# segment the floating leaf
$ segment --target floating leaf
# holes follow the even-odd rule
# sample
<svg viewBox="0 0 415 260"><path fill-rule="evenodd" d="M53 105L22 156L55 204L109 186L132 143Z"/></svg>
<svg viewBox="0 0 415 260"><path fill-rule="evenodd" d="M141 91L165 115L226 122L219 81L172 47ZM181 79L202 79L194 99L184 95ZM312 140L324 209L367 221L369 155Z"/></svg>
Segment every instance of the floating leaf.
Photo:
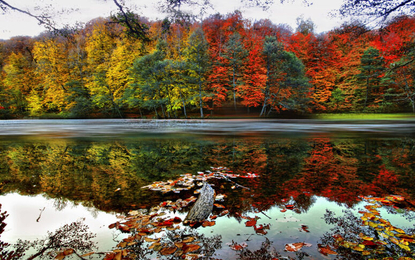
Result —
<svg viewBox="0 0 415 260"><path fill-rule="evenodd" d="M285 246L285 250L291 252L296 252L300 250L303 246L307 246L309 247L312 245L310 244L301 242L299 243L294 243L286 244Z"/></svg>
<svg viewBox="0 0 415 260"><path fill-rule="evenodd" d="M359 233L359 237L363 239L364 240L370 241L374 239L373 237L369 237L363 234L364 233Z"/></svg>
<svg viewBox="0 0 415 260"><path fill-rule="evenodd" d="M193 252L199 249L200 247L199 245L195 244L185 244L182 249L185 254L191 252Z"/></svg>
<svg viewBox="0 0 415 260"><path fill-rule="evenodd" d="M93 254L95 254L95 252L91 252L81 255L81 257L85 257L89 256Z"/></svg>
<svg viewBox="0 0 415 260"><path fill-rule="evenodd" d="M213 226L217 223L214 221L205 221L207 220L203 221L202 226L204 227Z"/></svg>
<svg viewBox="0 0 415 260"><path fill-rule="evenodd" d="M308 230L308 226L306 225L301 225L301 230L305 232L311 232Z"/></svg>
<svg viewBox="0 0 415 260"><path fill-rule="evenodd" d="M226 207L220 204L215 203L214 206L218 208L224 208Z"/></svg>
<svg viewBox="0 0 415 260"><path fill-rule="evenodd" d="M257 223L257 219L255 218L251 218L250 220L245 223L246 227L248 227L255 226Z"/></svg>
<svg viewBox="0 0 415 260"><path fill-rule="evenodd" d="M152 238L145 237L144 240L147 242L159 242L160 240L160 238L156 239L152 239Z"/></svg>
<svg viewBox="0 0 415 260"><path fill-rule="evenodd" d="M55 258L55 259L60 260L64 259L65 257L74 253L74 251L71 247L70 249L67 249L59 253Z"/></svg>
<svg viewBox="0 0 415 260"><path fill-rule="evenodd" d="M164 247L164 248L160 250L160 254L163 255L170 255L174 253L177 249L177 247Z"/></svg>
<svg viewBox="0 0 415 260"><path fill-rule="evenodd" d="M285 205L286 208L291 210L294 209L294 205L290 204L289 205Z"/></svg>
<svg viewBox="0 0 415 260"><path fill-rule="evenodd" d="M324 246L320 244L318 244L318 251L322 254L326 256L329 255L337 255L337 253L331 249L329 245Z"/></svg>
<svg viewBox="0 0 415 260"><path fill-rule="evenodd" d="M186 243L190 243L194 241L196 239L193 237L188 237L184 239L183 242Z"/></svg>

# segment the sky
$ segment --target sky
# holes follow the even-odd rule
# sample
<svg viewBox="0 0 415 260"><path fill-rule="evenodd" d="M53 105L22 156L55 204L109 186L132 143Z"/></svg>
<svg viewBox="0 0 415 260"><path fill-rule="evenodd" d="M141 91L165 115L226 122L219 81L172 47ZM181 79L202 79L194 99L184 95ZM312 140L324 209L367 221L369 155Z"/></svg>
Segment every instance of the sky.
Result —
<svg viewBox="0 0 415 260"><path fill-rule="evenodd" d="M294 29L297 27L296 21L299 16L306 20L311 19L315 25L315 32L319 33L328 31L341 25L344 21L337 18L332 18L329 14L337 9L341 6L342 0L309 0L313 3L309 7L300 0L289 1L283 4L275 0L268 10L264 10L258 7L248 7L239 0L210 0L214 8L210 13L218 13L227 14L239 9L243 13L243 17L252 20L269 19L276 24L287 24ZM97 17L106 17L116 10L116 7L112 0L7 0L8 3L23 10L36 14L40 14L41 10L37 10L37 5L42 7L49 6L52 13L60 13L54 17L54 20L59 24L73 24L76 22L81 22L85 23ZM11 11L4 13L0 12L0 39L5 40L15 36L36 36L45 30L35 19L15 11ZM166 16L157 10L158 1L138 0L124 0L127 6L130 6L135 12L152 20L162 19ZM62 10L70 10L77 9L70 12L61 13Z"/></svg>

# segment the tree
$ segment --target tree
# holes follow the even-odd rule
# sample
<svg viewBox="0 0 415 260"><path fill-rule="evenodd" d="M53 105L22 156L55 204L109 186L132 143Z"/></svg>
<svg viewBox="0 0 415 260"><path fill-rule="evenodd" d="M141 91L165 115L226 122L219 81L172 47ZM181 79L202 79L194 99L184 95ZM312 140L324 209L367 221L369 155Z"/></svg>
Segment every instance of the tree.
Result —
<svg viewBox="0 0 415 260"><path fill-rule="evenodd" d="M364 91L358 90L357 97L357 102L361 103L363 99L363 105L362 110L366 109L369 104L373 105L380 102L381 95L380 90L381 84L381 78L385 70L383 58L380 55L379 50L372 47L367 48L361 58L361 62L360 69L361 73L356 76L360 79Z"/></svg>
<svg viewBox="0 0 415 260"><path fill-rule="evenodd" d="M34 58L37 62L36 73L41 81L40 86L36 91L43 93L41 96L42 98L42 103L47 112L62 112L66 106L66 93L65 84L69 81L70 75L70 71L68 59L68 49L60 39L56 38L46 38L45 40L36 42L33 52Z"/></svg>
<svg viewBox="0 0 415 260"><path fill-rule="evenodd" d="M133 84L135 91L139 92L143 107L153 110L158 118L157 108L161 108L163 117L166 117L165 110L165 106L168 105L168 94L166 90L169 84L168 71L169 61L165 60L166 54L166 49L167 45L165 41L160 40L157 44L156 50L152 53L138 58L134 61L131 74L134 79Z"/></svg>
<svg viewBox="0 0 415 260"><path fill-rule="evenodd" d="M26 97L30 94L31 90L35 88L37 82L34 71L35 68L32 62L31 62L21 53L13 53L8 57L8 60L4 67L5 77L3 81L4 86L7 93L9 95L7 108L8 107L12 108L12 113L19 114L24 114L27 108L27 102Z"/></svg>
<svg viewBox="0 0 415 260"><path fill-rule="evenodd" d="M87 53L88 69L89 76L86 80L86 86L90 92L93 103L102 113L122 117L119 105L120 102L117 102L117 97L122 96L117 92L121 92L123 87L125 86L124 81L119 82L113 85L113 78L117 72L117 68L113 66L115 61L120 59L119 55L123 54L123 47L122 43L115 54L113 50L117 48L117 43L112 35L111 29L116 29L108 26L105 20L98 20L94 25L93 29L87 40L85 49ZM125 77L125 71L121 72ZM127 67L124 65L119 65L122 66Z"/></svg>
<svg viewBox="0 0 415 260"><path fill-rule="evenodd" d="M210 66L210 61L208 51L208 44L205 38L202 28L198 27L190 36L188 40L188 46L185 51L186 56L186 60L188 64L189 68L189 83L196 86L195 91L198 95L198 98L201 118L205 117L204 116L203 111L203 101L206 96L205 90L206 80L207 73Z"/></svg>
<svg viewBox="0 0 415 260"><path fill-rule="evenodd" d="M242 42L241 36L238 32L234 32L230 37L225 46L223 56L228 62L229 69L231 73L231 76L234 108L236 109L236 99L237 93L236 93L238 86L243 85L242 78L242 68L246 60L248 53L244 46Z"/></svg>
<svg viewBox="0 0 415 260"><path fill-rule="evenodd" d="M394 102L406 102L410 104L413 113L415 113L415 56L415 51L413 50L403 57L398 62L391 64L391 68L386 73L385 79L387 83L391 84L391 92L390 94Z"/></svg>
<svg viewBox="0 0 415 260"><path fill-rule="evenodd" d="M267 76L267 81L264 96L265 96L262 110L259 116L266 115L266 107L269 106L268 114L273 110L279 112L282 110L288 110L304 112L307 106L308 99L307 96L310 86L307 78L305 75L305 67L299 58L293 53L285 51L283 45L274 37L267 36L265 39L263 53L266 64Z"/></svg>
<svg viewBox="0 0 415 260"><path fill-rule="evenodd" d="M256 35L251 31L247 36L245 43L249 52L245 65L243 68L243 85L239 86L238 91L239 95L242 99L241 105L248 107L248 113L250 107L256 107L261 105L261 103L264 99L264 90L266 83L266 73L265 64L264 60L262 56L263 46L263 37Z"/></svg>

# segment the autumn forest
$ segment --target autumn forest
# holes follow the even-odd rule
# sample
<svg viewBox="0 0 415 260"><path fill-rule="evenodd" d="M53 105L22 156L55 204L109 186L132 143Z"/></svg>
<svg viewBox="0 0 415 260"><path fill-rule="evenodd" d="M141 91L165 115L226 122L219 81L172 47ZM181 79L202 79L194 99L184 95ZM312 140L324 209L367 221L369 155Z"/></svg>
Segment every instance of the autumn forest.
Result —
<svg viewBox="0 0 415 260"><path fill-rule="evenodd" d="M216 14L198 22L175 20L149 21L145 18L135 17L145 33L145 37L133 37L125 26L114 18L97 18L75 29L61 30L58 34L45 33L36 37L16 37L0 42L0 118L42 117L65 118L127 117L146 118L183 118L222 115L226 110L230 113L264 117L277 116L288 113L299 115L318 113L391 112L415 112L415 69L414 58L415 16L403 16L393 19L379 29L371 29L358 22L344 24L340 27L326 33L316 34L312 20L298 19L298 27L294 30L285 25L277 25L268 20L253 21L244 19L238 11L225 15Z"/></svg>

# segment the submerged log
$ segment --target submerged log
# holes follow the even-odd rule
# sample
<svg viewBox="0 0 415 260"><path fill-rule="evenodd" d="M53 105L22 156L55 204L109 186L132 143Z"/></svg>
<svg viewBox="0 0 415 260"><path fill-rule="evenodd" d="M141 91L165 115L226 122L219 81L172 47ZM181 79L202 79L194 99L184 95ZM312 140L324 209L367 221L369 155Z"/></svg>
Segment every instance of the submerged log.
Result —
<svg viewBox="0 0 415 260"><path fill-rule="evenodd" d="M206 182L205 182L202 188L201 188L199 196L193 207L191 209L187 215L184 221L184 224L194 223L197 222L201 222L203 221L209 216L213 209L213 205L215 200L215 192L211 186Z"/></svg>

